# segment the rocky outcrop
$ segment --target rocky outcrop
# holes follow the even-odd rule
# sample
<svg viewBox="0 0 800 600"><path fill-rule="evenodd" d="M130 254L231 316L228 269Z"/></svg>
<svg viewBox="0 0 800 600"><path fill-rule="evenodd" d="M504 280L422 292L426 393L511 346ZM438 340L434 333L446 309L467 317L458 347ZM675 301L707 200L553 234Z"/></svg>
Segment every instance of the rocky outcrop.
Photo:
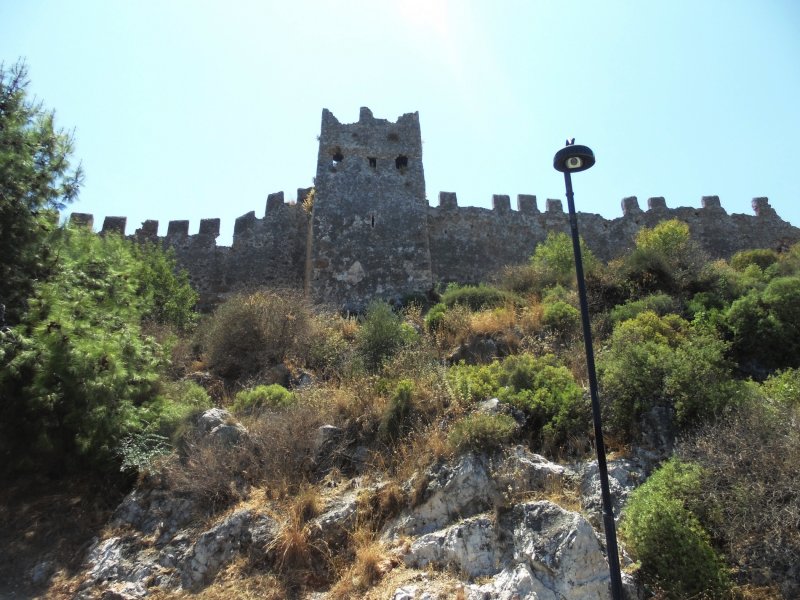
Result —
<svg viewBox="0 0 800 600"><path fill-rule="evenodd" d="M452 569L471 578L490 577L490 581L481 585L469 585L470 594L480 598L510 598L514 596L544 600L565 598L601 600L608 597L609 573L599 539L590 524L580 514L564 510L548 500L520 504L499 515L482 515L470 518L439 531L421 536L413 543L405 560L408 565L421 568L429 566Z"/></svg>
<svg viewBox="0 0 800 600"><path fill-rule="evenodd" d="M521 446L491 455L470 452L450 461L440 460L405 483L405 492L415 501L382 528L382 540L393 553L392 564L402 564L415 579L395 591L392 598L437 598L444 592L436 577L426 577L423 573L443 573L470 600L519 600L605 599L609 597L609 574L600 528L600 498L596 463L588 462L569 467L551 462ZM86 560L81 584L75 597L79 600L114 598L124 600L147 597L152 590L197 592L213 582L225 565L245 556L268 569L279 567L273 552L286 525L263 509L249 506L205 521L201 509L191 497L156 488L140 487L129 494L115 512L110 524L113 535L92 545ZM369 483L361 476L326 487L319 514L309 517L304 526L311 544L333 554L347 550L363 507L362 499L376 493L385 483ZM631 490L642 481L646 472L636 459L608 461L614 506L621 507ZM205 413L198 428L209 436L221 426L237 426L227 413L218 410ZM320 448L343 436L344 432L328 426L317 431ZM571 511L557 503L568 491L574 498ZM629 597L635 597L635 585L627 581ZM575 511L578 497L584 512ZM327 597L319 591L313 597Z"/></svg>

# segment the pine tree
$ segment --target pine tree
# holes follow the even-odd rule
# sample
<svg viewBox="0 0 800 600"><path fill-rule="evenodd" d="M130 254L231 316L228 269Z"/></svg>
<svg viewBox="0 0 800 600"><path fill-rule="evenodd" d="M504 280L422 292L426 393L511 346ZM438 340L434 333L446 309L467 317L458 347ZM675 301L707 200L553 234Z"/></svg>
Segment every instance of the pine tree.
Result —
<svg viewBox="0 0 800 600"><path fill-rule="evenodd" d="M82 171L80 165L72 169L70 162L73 146L72 134L56 128L53 111L44 110L42 104L31 99L28 94L27 68L22 60L8 68L0 63L0 317L11 324L18 321L31 290L32 282L46 272L49 254L45 241L47 232L53 228L57 220L57 211L75 199L82 181Z"/></svg>

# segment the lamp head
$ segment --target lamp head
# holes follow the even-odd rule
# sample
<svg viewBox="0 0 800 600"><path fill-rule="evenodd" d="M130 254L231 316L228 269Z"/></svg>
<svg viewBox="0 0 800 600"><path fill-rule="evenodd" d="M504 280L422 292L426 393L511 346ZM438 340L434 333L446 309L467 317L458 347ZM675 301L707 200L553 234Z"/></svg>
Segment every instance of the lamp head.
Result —
<svg viewBox="0 0 800 600"><path fill-rule="evenodd" d="M578 172L586 170L592 167L595 163L595 158L591 149L586 146L578 145L568 145L560 150L555 154L553 166L558 172Z"/></svg>

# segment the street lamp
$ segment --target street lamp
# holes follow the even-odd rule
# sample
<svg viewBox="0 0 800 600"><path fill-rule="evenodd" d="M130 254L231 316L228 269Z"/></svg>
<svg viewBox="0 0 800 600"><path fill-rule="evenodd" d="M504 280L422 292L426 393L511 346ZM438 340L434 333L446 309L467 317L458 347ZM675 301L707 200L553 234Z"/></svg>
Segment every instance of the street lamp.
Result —
<svg viewBox="0 0 800 600"><path fill-rule="evenodd" d="M614 517L610 494L605 450L602 432L601 417L587 299L577 222L571 178L571 173L587 170L595 164L595 158L591 149L586 146L574 145L574 138L567 141L567 146L556 152L553 165L556 170L564 173L570 225L575 261L578 288L590 390L598 465L601 487L604 525L611 582L612 599L622 600L622 586Z"/></svg>

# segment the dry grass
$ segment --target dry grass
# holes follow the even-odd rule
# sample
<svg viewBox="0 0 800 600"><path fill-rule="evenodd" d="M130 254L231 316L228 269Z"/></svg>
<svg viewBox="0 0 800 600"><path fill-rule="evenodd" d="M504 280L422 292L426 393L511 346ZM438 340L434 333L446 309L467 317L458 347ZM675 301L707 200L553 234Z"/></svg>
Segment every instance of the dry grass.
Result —
<svg viewBox="0 0 800 600"><path fill-rule="evenodd" d="M291 504L287 513L287 518L276 537L266 548L267 557L288 587L293 588L323 584L329 580L332 563L332 555L326 544L315 538L307 519L311 513L307 499L301 499Z"/></svg>
<svg viewBox="0 0 800 600"><path fill-rule="evenodd" d="M343 571L338 580L330 590L329 597L333 600L345 600L363 597L366 591L379 582L384 575L400 564L400 560L397 556L388 552L384 545L375 538L375 534L368 528L361 528L352 535L352 545L354 549L354 558L351 564Z"/></svg>
<svg viewBox="0 0 800 600"><path fill-rule="evenodd" d="M407 497L400 485L394 479L381 485L367 490L358 496L358 521L364 527L372 531L379 531L386 522L399 514L407 504Z"/></svg>
<svg viewBox="0 0 800 600"><path fill-rule="evenodd" d="M506 306L477 312L471 315L469 326L472 333L476 335L496 335L511 331L516 327L517 319L517 313L513 306Z"/></svg>

